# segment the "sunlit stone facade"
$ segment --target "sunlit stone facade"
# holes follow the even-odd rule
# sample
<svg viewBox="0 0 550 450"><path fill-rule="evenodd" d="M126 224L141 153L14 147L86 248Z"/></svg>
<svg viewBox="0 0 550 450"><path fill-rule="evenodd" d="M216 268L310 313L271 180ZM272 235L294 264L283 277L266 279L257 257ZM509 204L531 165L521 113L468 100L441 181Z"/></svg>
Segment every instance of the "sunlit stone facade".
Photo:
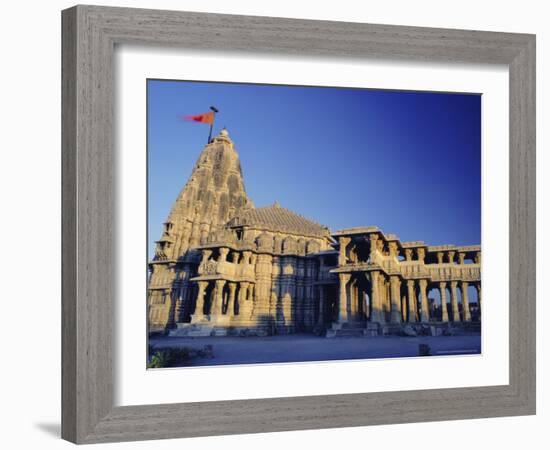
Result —
<svg viewBox="0 0 550 450"><path fill-rule="evenodd" d="M402 242L394 235L384 233L376 227L350 228L331 234L330 230L277 204L256 209L246 194L237 152L225 129L202 152L187 183L176 200L157 245L155 255L149 265L148 306L149 331L181 336L288 334L300 332L315 333L329 337L343 335L373 335L408 332L413 333L421 327L435 334L458 326L479 327L481 311L480 246L427 246L422 241ZM438 291L437 300L429 296L434 289Z"/></svg>

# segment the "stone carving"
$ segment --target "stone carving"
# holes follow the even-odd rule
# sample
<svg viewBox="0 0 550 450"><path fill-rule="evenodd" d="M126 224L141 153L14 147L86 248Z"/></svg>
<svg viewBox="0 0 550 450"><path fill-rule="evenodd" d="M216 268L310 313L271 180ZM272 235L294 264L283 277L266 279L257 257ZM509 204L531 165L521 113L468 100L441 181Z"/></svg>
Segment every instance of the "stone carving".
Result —
<svg viewBox="0 0 550 450"><path fill-rule="evenodd" d="M217 270L217 263L214 261L208 261L199 267L199 272L206 275L212 275L216 274Z"/></svg>

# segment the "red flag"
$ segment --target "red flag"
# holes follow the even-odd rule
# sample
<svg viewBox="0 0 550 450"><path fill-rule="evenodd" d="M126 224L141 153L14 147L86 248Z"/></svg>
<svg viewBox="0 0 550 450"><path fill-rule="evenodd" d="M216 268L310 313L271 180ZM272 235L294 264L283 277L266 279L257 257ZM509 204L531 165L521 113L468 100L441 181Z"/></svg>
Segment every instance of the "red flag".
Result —
<svg viewBox="0 0 550 450"><path fill-rule="evenodd" d="M206 112L208 113L204 113L196 115L190 115L182 116L183 120L201 123L212 124L213 124L214 120L214 112Z"/></svg>

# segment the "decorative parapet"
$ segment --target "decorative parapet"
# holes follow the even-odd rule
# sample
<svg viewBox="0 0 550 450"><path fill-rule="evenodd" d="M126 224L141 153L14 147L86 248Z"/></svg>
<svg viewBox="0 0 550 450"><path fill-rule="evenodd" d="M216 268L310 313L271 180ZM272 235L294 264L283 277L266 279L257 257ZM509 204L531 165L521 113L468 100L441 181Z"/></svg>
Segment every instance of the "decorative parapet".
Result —
<svg viewBox="0 0 550 450"><path fill-rule="evenodd" d="M472 245L470 246L461 246L457 247L457 251L462 252L480 252L481 250L481 246L477 245Z"/></svg>
<svg viewBox="0 0 550 450"><path fill-rule="evenodd" d="M433 264L425 266L428 270L430 279L435 282L444 281L452 281L456 280L467 281L481 281L481 275L480 266L476 264L455 265L449 264Z"/></svg>
<svg viewBox="0 0 550 450"><path fill-rule="evenodd" d="M433 252L444 251L455 250L458 248L453 244L448 244L448 245L428 246L427 248L428 252Z"/></svg>
<svg viewBox="0 0 550 450"><path fill-rule="evenodd" d="M387 276L396 275L400 276L404 279L428 279L433 282L457 280L475 282L481 280L480 264L466 264L462 265L454 264L423 264L416 261L402 261L396 264L386 260L379 263L371 263L361 262L348 264L331 269L330 273L336 274L340 273L367 272L375 270L382 270Z"/></svg>
<svg viewBox="0 0 550 450"><path fill-rule="evenodd" d="M402 248L411 248L422 247L426 247L425 242L423 241L407 241L409 242L404 242L401 244Z"/></svg>

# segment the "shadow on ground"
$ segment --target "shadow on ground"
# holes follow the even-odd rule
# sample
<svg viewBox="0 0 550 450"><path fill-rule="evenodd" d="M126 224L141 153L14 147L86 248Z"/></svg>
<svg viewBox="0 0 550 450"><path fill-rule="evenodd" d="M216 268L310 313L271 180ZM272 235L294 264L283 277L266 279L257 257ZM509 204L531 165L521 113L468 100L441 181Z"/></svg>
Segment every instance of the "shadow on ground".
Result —
<svg viewBox="0 0 550 450"><path fill-rule="evenodd" d="M36 427L37 428L43 432L53 437L60 438L61 436L61 424L59 423L39 423L35 424Z"/></svg>

